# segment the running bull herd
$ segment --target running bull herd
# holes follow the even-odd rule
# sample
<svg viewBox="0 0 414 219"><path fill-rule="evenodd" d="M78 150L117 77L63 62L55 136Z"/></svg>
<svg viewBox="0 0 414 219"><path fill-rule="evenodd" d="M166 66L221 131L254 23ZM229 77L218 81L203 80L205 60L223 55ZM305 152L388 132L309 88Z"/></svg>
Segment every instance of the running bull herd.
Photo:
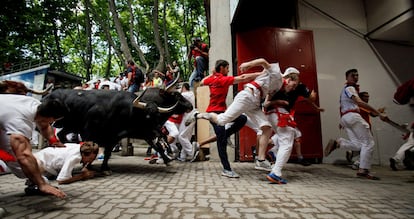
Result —
<svg viewBox="0 0 414 219"><path fill-rule="evenodd" d="M124 138L128 138L143 139L161 155L167 165L171 160L165 151L169 152L169 146L161 130L163 125L172 114L180 114L193 109L192 104L188 101L175 89L178 77L172 84L164 89L154 88L149 88L138 95L133 93L107 90L88 90L58 89L44 96L41 101L44 102L50 101L54 103L63 105L65 109L64 117L53 124L56 128L62 128L58 135L62 140L67 133L79 133L83 141L92 141L104 148L104 159L100 170L108 174L110 170L108 163L112 150L119 141ZM29 92L41 94L46 91L35 91L26 87L23 83L11 81L2 81L0 84L0 94L4 93L25 94Z"/></svg>

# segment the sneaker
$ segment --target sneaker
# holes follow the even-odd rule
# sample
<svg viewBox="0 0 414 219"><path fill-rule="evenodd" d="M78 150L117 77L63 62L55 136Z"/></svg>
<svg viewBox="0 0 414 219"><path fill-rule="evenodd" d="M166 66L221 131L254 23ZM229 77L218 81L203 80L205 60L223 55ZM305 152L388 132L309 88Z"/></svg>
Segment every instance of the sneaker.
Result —
<svg viewBox="0 0 414 219"><path fill-rule="evenodd" d="M197 114L199 114L198 110L194 110L191 112L190 113L185 121L185 126L189 126L192 123L196 121Z"/></svg>
<svg viewBox="0 0 414 219"><path fill-rule="evenodd" d="M197 157L199 154L199 150L197 150L194 155L192 159L191 158L190 162L194 162L197 158Z"/></svg>
<svg viewBox="0 0 414 219"><path fill-rule="evenodd" d="M225 176L231 178L239 178L240 176L235 172L231 170L226 170L224 169L221 174L223 176Z"/></svg>
<svg viewBox="0 0 414 219"><path fill-rule="evenodd" d="M269 161L266 160L262 161L256 160L255 165L255 169L267 171L271 171L272 169L272 167Z"/></svg>
<svg viewBox="0 0 414 219"><path fill-rule="evenodd" d="M349 163L353 162L352 161L353 155L353 151L346 151L346 159L348 162Z"/></svg>
<svg viewBox="0 0 414 219"><path fill-rule="evenodd" d="M192 145L192 151L193 157L197 155L195 155L196 153L197 152L198 152L200 148L200 144L197 142L193 142Z"/></svg>
<svg viewBox="0 0 414 219"><path fill-rule="evenodd" d="M122 150L121 146L118 144L113 148L112 152L118 152Z"/></svg>
<svg viewBox="0 0 414 219"><path fill-rule="evenodd" d="M185 158L180 157L176 159L181 162L186 162L187 161L186 158Z"/></svg>
<svg viewBox="0 0 414 219"><path fill-rule="evenodd" d="M351 169L356 170L360 169L359 168L359 162L356 162L351 165Z"/></svg>
<svg viewBox="0 0 414 219"><path fill-rule="evenodd" d="M390 166L393 171L397 171L398 170L396 166L396 160L392 158L389 159L390 163Z"/></svg>
<svg viewBox="0 0 414 219"><path fill-rule="evenodd" d="M153 154L151 157L147 158L145 158L146 160L149 159L149 164L154 164L158 161L156 160L163 159L158 156L158 154Z"/></svg>
<svg viewBox="0 0 414 219"><path fill-rule="evenodd" d="M153 154L149 157L145 157L144 160L149 160L158 159L158 155L157 154Z"/></svg>
<svg viewBox="0 0 414 219"><path fill-rule="evenodd" d="M273 173L269 173L266 177L270 182L280 184L287 184L287 180L284 179L279 176L277 176L277 175Z"/></svg>
<svg viewBox="0 0 414 219"><path fill-rule="evenodd" d="M326 147L325 148L324 153L325 151L325 157L326 157L333 151L338 148L338 144L336 140L331 139L328 143Z"/></svg>
<svg viewBox="0 0 414 219"><path fill-rule="evenodd" d="M24 189L25 193L27 196L40 195L45 195L45 193L41 192L37 186L35 185L33 186L29 186Z"/></svg>
<svg viewBox="0 0 414 219"><path fill-rule="evenodd" d="M371 174L368 170L364 170L363 172L357 172L356 174L358 177L365 178L372 180L380 180L380 178L372 175Z"/></svg>
<svg viewBox="0 0 414 219"><path fill-rule="evenodd" d="M164 160L162 159L157 159L156 162L156 164L164 164Z"/></svg>
<svg viewBox="0 0 414 219"><path fill-rule="evenodd" d="M99 154L96 159L99 160L103 160L104 158L104 154Z"/></svg>
<svg viewBox="0 0 414 219"><path fill-rule="evenodd" d="M29 196L45 196L50 195L50 194L42 192L38 187L37 185L29 185L31 186L27 186L24 190L26 195ZM59 187L54 187L57 188Z"/></svg>

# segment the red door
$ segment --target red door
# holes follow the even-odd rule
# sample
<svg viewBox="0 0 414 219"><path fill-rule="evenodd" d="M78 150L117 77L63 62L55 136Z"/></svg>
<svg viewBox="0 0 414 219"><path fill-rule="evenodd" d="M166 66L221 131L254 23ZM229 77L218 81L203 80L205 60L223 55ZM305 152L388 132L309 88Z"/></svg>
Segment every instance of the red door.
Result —
<svg viewBox="0 0 414 219"><path fill-rule="evenodd" d="M288 67L299 68L301 81L311 89L318 91L316 67L314 54L313 37L312 31L274 28L270 27L266 27L247 32L236 33L236 45L238 66L243 62L258 58L264 58L270 62L279 62L282 72ZM323 158L320 114L314 110L310 105L304 102L298 102L296 105L296 118L298 126L302 133L302 153L305 158L316 158L319 162ZM256 145L256 135L249 127L245 127L240 131L239 146L239 157L240 161L253 161L252 146ZM252 73L261 69L251 69ZM296 157L294 150L291 157ZM242 89L243 85L238 88Z"/></svg>

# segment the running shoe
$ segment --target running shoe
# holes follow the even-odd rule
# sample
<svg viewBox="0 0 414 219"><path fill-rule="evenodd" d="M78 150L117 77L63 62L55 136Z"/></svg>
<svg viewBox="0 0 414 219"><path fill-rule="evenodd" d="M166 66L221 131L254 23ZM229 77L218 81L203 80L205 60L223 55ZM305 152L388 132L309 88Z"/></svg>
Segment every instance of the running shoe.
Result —
<svg viewBox="0 0 414 219"><path fill-rule="evenodd" d="M277 175L273 173L270 173L266 176L269 181L273 183L282 184L287 184L287 180L284 179L279 176L277 176Z"/></svg>
<svg viewBox="0 0 414 219"><path fill-rule="evenodd" d="M221 174L223 176L225 176L231 178L239 178L240 176L235 172L231 170L226 170L224 169Z"/></svg>

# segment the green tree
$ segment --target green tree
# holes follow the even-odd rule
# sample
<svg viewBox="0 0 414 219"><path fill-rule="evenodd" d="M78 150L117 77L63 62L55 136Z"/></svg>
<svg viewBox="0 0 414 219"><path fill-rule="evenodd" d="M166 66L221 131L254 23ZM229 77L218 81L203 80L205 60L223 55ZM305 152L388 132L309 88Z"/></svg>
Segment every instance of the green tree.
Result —
<svg viewBox="0 0 414 219"><path fill-rule="evenodd" d="M53 68L83 76L89 79L93 76L115 76L125 69L126 61L130 59L136 61L145 72L149 72L153 67L164 72L165 64L176 60L180 63L186 79L192 69L192 65L186 58L192 36L199 36L208 41L206 18L203 1L195 0L87 0L80 1L70 0L34 0L30 1L18 0L3 0L3 8L0 14L0 59L2 63L10 61L15 64L31 61L48 61Z"/></svg>

